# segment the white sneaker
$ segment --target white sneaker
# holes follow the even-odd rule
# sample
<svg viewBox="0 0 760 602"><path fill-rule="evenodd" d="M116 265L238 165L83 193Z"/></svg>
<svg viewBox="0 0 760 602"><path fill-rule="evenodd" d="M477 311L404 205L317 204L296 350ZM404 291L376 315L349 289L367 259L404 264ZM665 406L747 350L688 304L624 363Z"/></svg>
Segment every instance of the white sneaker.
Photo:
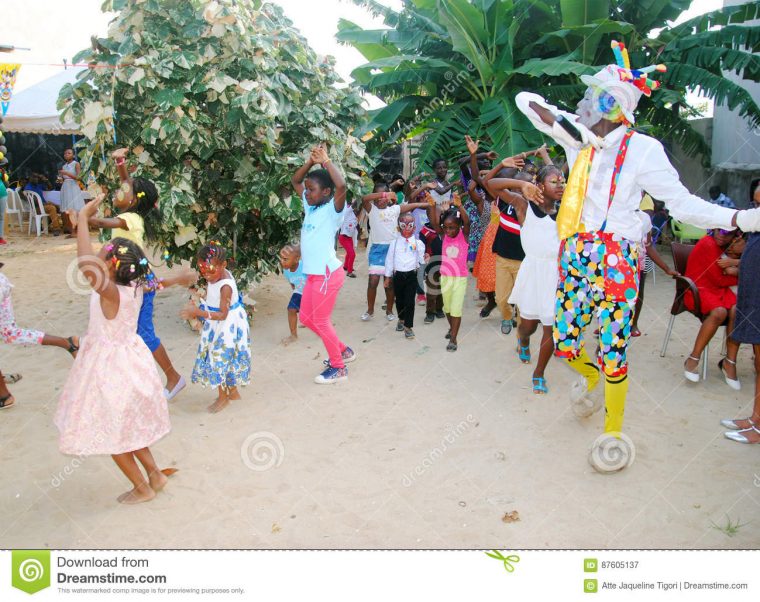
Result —
<svg viewBox="0 0 760 602"><path fill-rule="evenodd" d="M364 312L361 316L361 320L364 321L368 321L372 319L373 317L373 315L367 312Z"/></svg>
<svg viewBox="0 0 760 602"><path fill-rule="evenodd" d="M386 319L390 322L396 319L396 316L393 314L392 313L388 313L387 315L386 313Z"/></svg>

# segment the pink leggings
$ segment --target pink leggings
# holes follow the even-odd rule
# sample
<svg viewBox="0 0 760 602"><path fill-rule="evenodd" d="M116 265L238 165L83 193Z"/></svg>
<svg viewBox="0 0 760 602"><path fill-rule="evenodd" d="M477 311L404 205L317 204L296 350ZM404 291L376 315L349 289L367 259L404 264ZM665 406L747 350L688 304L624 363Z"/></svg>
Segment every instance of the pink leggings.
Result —
<svg viewBox="0 0 760 602"><path fill-rule="evenodd" d="M320 337L327 351L331 366L335 368L344 368L342 353L347 347L341 342L332 324L331 315L339 292L345 280L346 276L343 270L339 268L328 276L308 275L306 284L303 291L299 314L302 324L310 329Z"/></svg>
<svg viewBox="0 0 760 602"><path fill-rule="evenodd" d="M344 268L348 273L352 273L354 270L354 263L356 254L354 248L353 238L346 235L340 234L338 240L340 245L345 249L346 253Z"/></svg>

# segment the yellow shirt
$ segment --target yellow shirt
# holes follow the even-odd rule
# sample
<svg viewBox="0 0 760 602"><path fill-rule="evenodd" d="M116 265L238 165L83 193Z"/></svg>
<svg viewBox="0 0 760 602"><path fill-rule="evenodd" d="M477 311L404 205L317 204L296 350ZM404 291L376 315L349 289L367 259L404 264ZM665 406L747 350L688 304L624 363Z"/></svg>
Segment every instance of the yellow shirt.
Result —
<svg viewBox="0 0 760 602"><path fill-rule="evenodd" d="M116 228L112 228L112 238L121 237L125 238L134 242L142 249L144 248L144 220L139 214L132 212L120 214L116 217L125 221L128 229Z"/></svg>
<svg viewBox="0 0 760 602"><path fill-rule="evenodd" d="M644 194L641 201L639 209L642 211L654 211L655 208L652 197L648 194Z"/></svg>

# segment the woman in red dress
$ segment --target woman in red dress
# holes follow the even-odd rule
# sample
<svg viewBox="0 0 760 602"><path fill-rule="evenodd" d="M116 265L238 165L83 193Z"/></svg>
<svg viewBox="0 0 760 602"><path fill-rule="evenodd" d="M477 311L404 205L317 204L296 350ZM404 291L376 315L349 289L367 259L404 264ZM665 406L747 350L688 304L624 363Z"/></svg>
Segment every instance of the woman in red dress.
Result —
<svg viewBox="0 0 760 602"><path fill-rule="evenodd" d="M714 230L696 244L688 259L685 276L693 280L697 287L700 299L700 311L705 317L698 332L692 352L684 364L684 375L691 382L699 382L698 364L702 353L720 326L728 319L727 332L732 332L735 317L736 295L733 289L739 283L735 274L727 274L718 262L735 239L739 231ZM737 390L741 387L736 379L735 363L739 345L729 337L726 344L727 350L726 357L720 360L718 365L728 385ZM690 291L684 297L685 306L690 310L694 310L694 298ZM730 364L730 374L727 374L729 367L724 368L724 362Z"/></svg>

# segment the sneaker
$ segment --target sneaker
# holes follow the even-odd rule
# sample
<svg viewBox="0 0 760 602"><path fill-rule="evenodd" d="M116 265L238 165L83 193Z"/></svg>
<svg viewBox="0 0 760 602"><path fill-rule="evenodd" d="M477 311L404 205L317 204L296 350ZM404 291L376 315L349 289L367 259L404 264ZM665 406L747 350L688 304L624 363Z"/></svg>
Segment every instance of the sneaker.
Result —
<svg viewBox="0 0 760 602"><path fill-rule="evenodd" d="M442 311L440 311L435 313L435 317L439 319L445 319L446 317L445 313Z"/></svg>
<svg viewBox="0 0 760 602"><path fill-rule="evenodd" d="M356 274L353 272L351 272L347 274L348 279L349 278L356 278Z"/></svg>
<svg viewBox="0 0 760 602"><path fill-rule="evenodd" d="M418 294L416 298L417 302L418 305L422 306L426 305L427 302L426 297L424 294Z"/></svg>
<svg viewBox="0 0 760 602"><path fill-rule="evenodd" d="M344 363L350 363L356 360L358 356L356 352L349 347L345 347L347 348L341 353Z"/></svg>
<svg viewBox="0 0 760 602"><path fill-rule="evenodd" d="M374 315L367 312L364 312L361 316L361 320L364 321L368 321L372 319Z"/></svg>
<svg viewBox="0 0 760 602"><path fill-rule="evenodd" d="M405 338L409 340L413 339L415 338L415 334L411 328L406 328L404 329L405 333Z"/></svg>
<svg viewBox="0 0 760 602"><path fill-rule="evenodd" d="M392 313L387 313L386 315L386 319L390 322L396 319L396 316Z"/></svg>
<svg viewBox="0 0 760 602"><path fill-rule="evenodd" d="M404 326L403 322L399 320L395 329L397 331L395 332L400 332L404 330Z"/></svg>
<svg viewBox="0 0 760 602"><path fill-rule="evenodd" d="M507 335L511 333L513 326L513 321L511 320L502 320L501 325L501 333Z"/></svg>
<svg viewBox="0 0 760 602"><path fill-rule="evenodd" d="M431 313L432 314L426 314L426 315L423 321L426 324L430 324L434 322L435 316L435 315Z"/></svg>
<svg viewBox="0 0 760 602"><path fill-rule="evenodd" d="M387 308L387 303L383 303L381 309L385 311Z"/></svg>
<svg viewBox="0 0 760 602"><path fill-rule="evenodd" d="M334 384L348 379L348 371L346 367L340 368L334 368L328 365L328 367L319 375L315 377L314 382L317 384Z"/></svg>

